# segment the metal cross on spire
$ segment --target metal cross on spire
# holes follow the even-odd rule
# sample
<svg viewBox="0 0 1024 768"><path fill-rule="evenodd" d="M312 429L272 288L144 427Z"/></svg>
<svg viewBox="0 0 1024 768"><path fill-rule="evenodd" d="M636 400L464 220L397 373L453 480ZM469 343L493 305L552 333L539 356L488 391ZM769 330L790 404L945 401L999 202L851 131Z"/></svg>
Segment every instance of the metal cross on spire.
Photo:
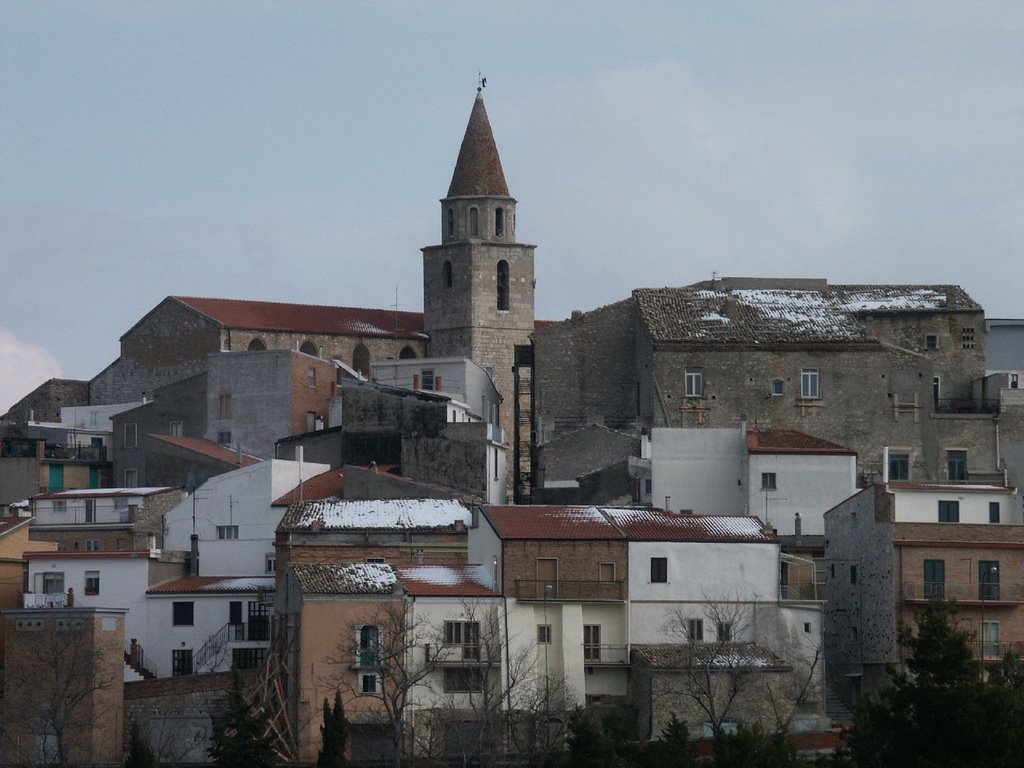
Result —
<svg viewBox="0 0 1024 768"><path fill-rule="evenodd" d="M482 91L482 89L486 87L487 81L485 76L484 78L478 70L478 93Z"/></svg>

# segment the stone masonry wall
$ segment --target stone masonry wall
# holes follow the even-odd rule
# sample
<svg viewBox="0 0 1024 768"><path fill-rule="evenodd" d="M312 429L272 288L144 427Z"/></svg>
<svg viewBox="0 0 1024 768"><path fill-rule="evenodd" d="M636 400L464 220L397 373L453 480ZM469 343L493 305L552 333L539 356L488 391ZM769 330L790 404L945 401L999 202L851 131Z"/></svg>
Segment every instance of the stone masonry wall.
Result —
<svg viewBox="0 0 1024 768"><path fill-rule="evenodd" d="M595 582L599 580L599 563L615 562L616 579L624 582L624 594L628 594L628 551L626 542L617 540L580 540L568 541L512 540L502 543L502 581L505 594L515 595L516 579L531 582L537 581L537 560L541 558L558 558L557 581L582 581Z"/></svg>

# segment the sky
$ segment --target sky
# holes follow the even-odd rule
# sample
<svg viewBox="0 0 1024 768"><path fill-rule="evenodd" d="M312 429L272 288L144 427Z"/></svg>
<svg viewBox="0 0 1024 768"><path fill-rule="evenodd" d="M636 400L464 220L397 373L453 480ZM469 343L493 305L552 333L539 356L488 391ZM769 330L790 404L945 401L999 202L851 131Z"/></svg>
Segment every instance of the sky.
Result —
<svg viewBox="0 0 1024 768"><path fill-rule="evenodd" d="M959 284L994 317L1024 317L1024 3L1013 1L789 2L582 2L387 2L145 0L0 0L0 413L49 377L89 379L117 358L120 337L168 294L422 310L421 247L441 241L441 207L482 72L485 101L517 213L517 239L536 245L537 318L556 319L626 298L634 287L682 286L717 276L816 277L835 283Z"/></svg>

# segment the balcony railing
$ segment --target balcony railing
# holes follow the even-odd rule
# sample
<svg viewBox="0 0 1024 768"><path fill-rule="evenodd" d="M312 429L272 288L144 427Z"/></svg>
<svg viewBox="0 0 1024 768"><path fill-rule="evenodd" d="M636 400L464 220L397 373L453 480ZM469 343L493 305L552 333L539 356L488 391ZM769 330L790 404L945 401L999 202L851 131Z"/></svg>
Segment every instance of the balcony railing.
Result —
<svg viewBox="0 0 1024 768"><path fill-rule="evenodd" d="M936 413L945 414L994 414L999 412L999 399L958 398L937 399L934 404Z"/></svg>
<svg viewBox="0 0 1024 768"><path fill-rule="evenodd" d="M562 580L552 581L516 579L515 584L515 595L517 599L524 600L577 601L624 601L624 581L566 581Z"/></svg>
<svg viewBox="0 0 1024 768"><path fill-rule="evenodd" d="M822 601L826 600L826 585L823 583L816 584L812 583L798 583L794 584L781 584L780 589L781 599L785 600L806 601Z"/></svg>
<svg viewBox="0 0 1024 768"><path fill-rule="evenodd" d="M1024 642L1018 641L991 641L975 640L972 644L972 651L977 658L984 660L1000 660L1008 654L1012 654L1018 656L1024 655Z"/></svg>
<svg viewBox="0 0 1024 768"><path fill-rule="evenodd" d="M23 595L23 608L63 608L67 606L67 592L57 592L55 593L27 593Z"/></svg>
<svg viewBox="0 0 1024 768"><path fill-rule="evenodd" d="M441 666L463 666L472 665L489 666L500 662L500 649L489 650L486 646L470 643L469 644L439 645L428 645L426 649L428 661Z"/></svg>
<svg viewBox="0 0 1024 768"><path fill-rule="evenodd" d="M991 583L933 582L905 582L903 586L903 597L907 600L956 600L960 602L1024 602L1024 583L1009 583L995 584Z"/></svg>
<svg viewBox="0 0 1024 768"><path fill-rule="evenodd" d="M583 644L584 665L625 665L629 663L628 647L624 645L598 644Z"/></svg>

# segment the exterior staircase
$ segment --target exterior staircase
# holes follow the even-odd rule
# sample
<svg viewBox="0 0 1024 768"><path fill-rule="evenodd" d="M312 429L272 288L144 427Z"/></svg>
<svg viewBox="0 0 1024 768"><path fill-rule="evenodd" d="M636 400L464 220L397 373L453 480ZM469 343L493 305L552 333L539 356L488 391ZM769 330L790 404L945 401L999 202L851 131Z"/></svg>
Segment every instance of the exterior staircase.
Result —
<svg viewBox="0 0 1024 768"><path fill-rule="evenodd" d="M138 644L136 640L132 639L128 648L124 654L124 662L125 666L124 681L146 680L156 678L156 674L154 673L145 666L144 653L142 646Z"/></svg>
<svg viewBox="0 0 1024 768"><path fill-rule="evenodd" d="M827 717L831 719L833 723L848 724L853 723L853 714L850 709L837 694L832 687L827 685L825 693L825 712Z"/></svg>

